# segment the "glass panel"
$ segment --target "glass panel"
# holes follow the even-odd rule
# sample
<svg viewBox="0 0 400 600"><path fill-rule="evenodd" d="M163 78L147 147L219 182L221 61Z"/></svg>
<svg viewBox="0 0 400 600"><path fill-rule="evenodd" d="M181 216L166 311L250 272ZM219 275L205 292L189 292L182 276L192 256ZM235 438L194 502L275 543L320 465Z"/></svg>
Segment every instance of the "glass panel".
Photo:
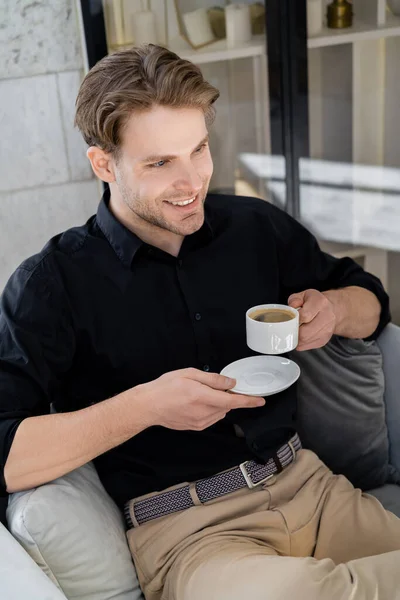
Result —
<svg viewBox="0 0 400 600"><path fill-rule="evenodd" d="M103 0L109 53L138 42L155 42L166 46L181 56L199 65L206 79L220 90L220 97L216 103L217 115L211 130L211 146L214 162L214 173L210 187L210 191L256 196L273 201L284 207L286 202L286 189L283 157L271 156L270 116L265 28L265 6L263 2L243 0L239 6L221 0L145 0ZM268 185L270 178L274 183L273 187ZM279 172L279 181L274 180Z"/></svg>
<svg viewBox="0 0 400 600"><path fill-rule="evenodd" d="M353 26L345 29L332 29L315 25L309 13L309 37L308 41L310 156L300 160L300 185L301 219L316 235L325 249L339 256L351 255L382 280L391 295L394 318L400 323L400 287L397 274L400 266L400 157L398 142L400 134L399 104L400 58L400 18L387 9L384 0L354 0ZM308 8L314 11L315 0L309 0Z"/></svg>

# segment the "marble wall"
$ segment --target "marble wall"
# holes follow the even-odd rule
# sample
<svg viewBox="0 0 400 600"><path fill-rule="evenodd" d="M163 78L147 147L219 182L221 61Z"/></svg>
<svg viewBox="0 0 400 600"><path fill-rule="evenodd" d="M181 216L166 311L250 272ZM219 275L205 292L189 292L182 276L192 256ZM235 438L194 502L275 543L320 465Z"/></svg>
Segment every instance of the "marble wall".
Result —
<svg viewBox="0 0 400 600"><path fill-rule="evenodd" d="M0 0L0 270L0 290L4 287L9 275L24 258L40 250L49 238L68 227L85 222L96 210L101 191L98 182L93 176L86 155L86 147L79 133L73 126L75 99L83 73L83 51L81 46L75 0Z"/></svg>

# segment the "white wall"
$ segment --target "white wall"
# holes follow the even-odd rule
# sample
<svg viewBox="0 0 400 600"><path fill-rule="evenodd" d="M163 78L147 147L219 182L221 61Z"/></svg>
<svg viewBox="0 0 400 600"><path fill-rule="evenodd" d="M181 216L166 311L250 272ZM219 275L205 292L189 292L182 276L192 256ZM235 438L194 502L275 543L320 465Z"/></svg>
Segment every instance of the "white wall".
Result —
<svg viewBox="0 0 400 600"><path fill-rule="evenodd" d="M81 79L83 62L77 17L74 0L0 0L0 292L11 273L24 258L40 250L49 238L68 227L84 223L96 210L100 195L99 183L93 176L85 154L86 147L78 131L73 128L74 104Z"/></svg>

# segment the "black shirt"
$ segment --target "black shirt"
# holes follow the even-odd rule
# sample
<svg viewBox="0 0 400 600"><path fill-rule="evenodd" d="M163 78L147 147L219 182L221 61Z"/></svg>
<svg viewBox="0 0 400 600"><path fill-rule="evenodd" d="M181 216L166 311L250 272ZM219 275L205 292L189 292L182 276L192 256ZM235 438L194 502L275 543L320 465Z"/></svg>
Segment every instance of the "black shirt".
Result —
<svg viewBox="0 0 400 600"><path fill-rule="evenodd" d="M0 311L0 470L4 494L5 488L3 470L16 429L24 418L47 413L52 402L57 411L72 411L106 399L136 385L153 380L166 372L188 367L217 372L233 361L255 354L246 346L245 313L250 306L266 303L285 303L291 293L313 288L320 290L356 285L374 291L382 305L382 316L375 338L389 320L388 298L379 281L348 258L338 260L322 252L311 234L297 222L267 202L253 198L209 195L205 204L206 219L200 231L185 238L177 258L144 243L115 219L109 210L107 193L97 212L84 226L71 229L51 239L41 252L25 261L12 275L3 293ZM269 397L265 407L232 411L221 421L204 431L178 431L153 426L94 460L100 476L107 490L120 506L129 498L185 481L192 481L228 468L250 458L268 458L295 430L296 391L294 386L285 392ZM237 437L234 423L240 425L247 437Z"/></svg>

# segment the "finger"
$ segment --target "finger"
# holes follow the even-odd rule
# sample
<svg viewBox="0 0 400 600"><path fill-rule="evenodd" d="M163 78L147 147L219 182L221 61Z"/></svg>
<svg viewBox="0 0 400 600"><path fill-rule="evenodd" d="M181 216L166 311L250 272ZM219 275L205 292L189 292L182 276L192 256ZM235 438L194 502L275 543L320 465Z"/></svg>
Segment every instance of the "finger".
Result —
<svg viewBox="0 0 400 600"><path fill-rule="evenodd" d="M328 337L322 337L311 341L296 348L296 351L301 352L320 348L324 346L329 342L330 338Z"/></svg>
<svg viewBox="0 0 400 600"><path fill-rule="evenodd" d="M324 329L319 332L316 336L304 342L299 343L296 350L302 352L300 351L315 349L320 348L326 345L332 337L333 333L331 328L325 329Z"/></svg>
<svg viewBox="0 0 400 600"><path fill-rule="evenodd" d="M244 408L259 407L265 405L265 399L258 396L250 396L224 392L213 390L208 390L208 392L202 399L206 404L214 406L227 411L237 408Z"/></svg>
<svg viewBox="0 0 400 600"><path fill-rule="evenodd" d="M211 400L211 403L215 406L223 407L226 410L232 410L236 408L255 408L258 406L264 406L265 403L265 399L259 396L247 396L243 394L235 394L223 392L215 392L215 394Z"/></svg>
<svg viewBox="0 0 400 600"><path fill-rule="evenodd" d="M228 394L233 397L230 403L230 409L245 408L252 408L264 406L266 402L264 398L256 396L250 396L234 394Z"/></svg>
<svg viewBox="0 0 400 600"><path fill-rule="evenodd" d="M228 377L215 373L206 372L193 368L183 369L183 376L199 382L207 386L216 390L225 390L232 389L236 384L236 379Z"/></svg>
<svg viewBox="0 0 400 600"><path fill-rule="evenodd" d="M324 301L324 297L318 293L314 294L310 294L307 296L303 305L299 311L299 321L300 325L313 321L321 310L322 306L322 302Z"/></svg>
<svg viewBox="0 0 400 600"><path fill-rule="evenodd" d="M322 334L333 333L334 322L332 318L332 320L326 321L326 317L323 313L319 313L311 323L301 325L299 329L299 346L309 343L323 336Z"/></svg>
<svg viewBox="0 0 400 600"><path fill-rule="evenodd" d="M299 308L303 306L304 300L304 296L305 292L300 292L302 293L296 293L289 296L288 301L288 305L292 307L293 308Z"/></svg>

